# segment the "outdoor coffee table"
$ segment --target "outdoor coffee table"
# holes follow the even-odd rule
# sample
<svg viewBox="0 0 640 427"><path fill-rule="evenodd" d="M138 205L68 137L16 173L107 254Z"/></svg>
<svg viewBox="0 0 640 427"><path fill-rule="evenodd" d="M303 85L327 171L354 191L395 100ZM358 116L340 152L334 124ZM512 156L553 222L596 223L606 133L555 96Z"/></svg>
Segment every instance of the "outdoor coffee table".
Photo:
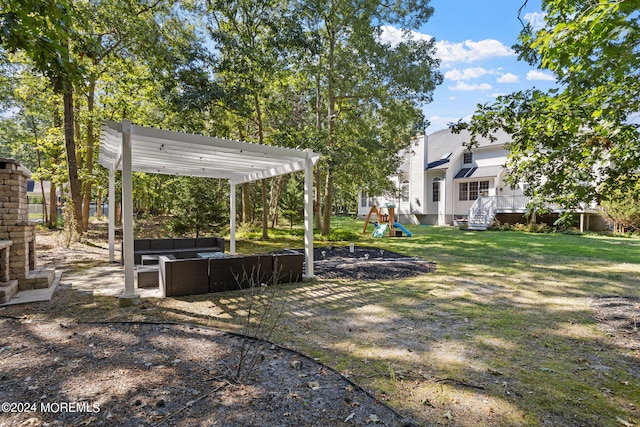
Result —
<svg viewBox="0 0 640 427"><path fill-rule="evenodd" d="M198 258L225 258L229 256L223 252L200 252L202 253L197 253Z"/></svg>

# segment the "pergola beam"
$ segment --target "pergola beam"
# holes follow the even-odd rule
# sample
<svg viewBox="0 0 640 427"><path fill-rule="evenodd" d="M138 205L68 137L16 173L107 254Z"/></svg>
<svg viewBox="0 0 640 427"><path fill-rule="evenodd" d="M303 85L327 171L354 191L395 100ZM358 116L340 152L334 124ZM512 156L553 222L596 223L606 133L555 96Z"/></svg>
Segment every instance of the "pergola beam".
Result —
<svg viewBox="0 0 640 427"><path fill-rule="evenodd" d="M122 170L123 246L123 258L125 270L125 288L121 301L135 300L133 248L133 225L132 172L141 172L172 175L215 178L228 180L230 184L230 251L233 255L236 250L235 228L236 224L236 185L304 170L305 224L305 278L313 278L313 185L312 168L321 155L310 150L303 150L263 145L133 125L129 120L121 123L106 122L102 130L99 164L109 169L109 259L114 262L115 218L115 170Z"/></svg>

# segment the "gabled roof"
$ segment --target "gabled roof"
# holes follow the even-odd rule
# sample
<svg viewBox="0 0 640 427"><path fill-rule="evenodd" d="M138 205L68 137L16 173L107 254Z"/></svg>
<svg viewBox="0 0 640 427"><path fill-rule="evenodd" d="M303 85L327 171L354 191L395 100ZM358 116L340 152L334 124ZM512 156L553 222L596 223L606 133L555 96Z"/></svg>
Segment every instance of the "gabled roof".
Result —
<svg viewBox="0 0 640 427"><path fill-rule="evenodd" d="M469 142L471 138L470 132L466 131L462 131L458 134L454 133L449 129L445 129L433 133L427 136L427 146L428 152L427 154L429 159L440 159L445 155L449 153L453 153L452 158L457 158L462 152L466 151L465 142ZM492 146L499 147L511 141L511 136L503 131L497 131L494 136L498 139L492 143L488 138L477 137L479 148L492 147Z"/></svg>
<svg viewBox="0 0 640 427"><path fill-rule="evenodd" d="M264 145L166 130L131 125L131 145L132 171L183 176L205 177L227 179L234 183L243 183L276 176L297 171L304 170L307 156L314 163L319 159L320 155L311 151ZM106 122L102 128L99 164L111 170L122 170L122 123Z"/></svg>

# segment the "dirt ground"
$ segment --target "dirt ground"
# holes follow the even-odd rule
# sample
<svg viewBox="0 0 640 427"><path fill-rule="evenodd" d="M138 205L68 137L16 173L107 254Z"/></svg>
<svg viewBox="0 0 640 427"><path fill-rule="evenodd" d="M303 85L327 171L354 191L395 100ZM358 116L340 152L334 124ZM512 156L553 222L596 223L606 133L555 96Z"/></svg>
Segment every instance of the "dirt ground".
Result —
<svg viewBox="0 0 640 427"><path fill-rule="evenodd" d="M11 404L0 409L0 426L81 425L156 426L245 426L254 425L277 426L319 426L364 425L411 426L411 422L346 377L304 355L269 343L252 341L243 336L186 324L143 322L91 322L51 319L35 319L19 307L0 308L0 403ZM76 244L71 248L63 248L53 235L38 235L37 247L39 265L54 267L70 273L104 263L106 247ZM316 251L326 272L330 263L342 265L336 271L348 270L372 277L403 277L428 271L433 265L420 263L386 270L376 267L382 260L399 256L370 251L371 264L365 269L349 261L349 254L335 254L329 247ZM51 306L65 303L65 293L75 291L61 287L54 296Z"/></svg>
<svg viewBox="0 0 640 427"><path fill-rule="evenodd" d="M37 315L40 307L0 307L0 403L11 403L0 410L0 426L65 426L69 425L132 426L243 426L254 425L277 426L312 426L369 425L404 426L423 424L404 417L384 403L384 395L373 396L351 379L302 354L272 344L247 340L241 336L189 323L167 323L145 320L139 321L106 321L98 314L95 319L74 320L67 314L55 315L55 307L91 306L90 299L70 298L71 289L61 287L55 294L47 316ZM376 264L399 255L371 248L366 264L344 252L334 253L328 248L319 248L315 256L319 262L316 274L342 280L352 275L360 279L404 278L430 271L437 266L424 260L396 259L394 268L375 268ZM640 350L640 300L616 297L594 299L592 304L601 323L623 346ZM53 236L38 235L38 263L71 272L103 264L107 248L99 245L78 245L64 250ZM447 419L440 418L432 424L447 424ZM248 346L247 358L239 360Z"/></svg>

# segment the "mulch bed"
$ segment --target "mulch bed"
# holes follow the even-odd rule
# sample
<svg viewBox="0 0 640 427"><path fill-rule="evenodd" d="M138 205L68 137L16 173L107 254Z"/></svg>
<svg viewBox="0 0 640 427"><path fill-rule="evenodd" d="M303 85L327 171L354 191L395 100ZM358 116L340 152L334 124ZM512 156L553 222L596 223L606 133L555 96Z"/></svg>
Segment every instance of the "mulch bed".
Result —
<svg viewBox="0 0 640 427"><path fill-rule="evenodd" d="M616 296L607 296L593 299L593 306L596 312L596 317L603 327L612 337L616 338L620 345L632 350L640 351L640 298Z"/></svg>
<svg viewBox="0 0 640 427"><path fill-rule="evenodd" d="M416 257L411 257L383 249L357 246L352 253L348 246L335 246L335 247L314 248L314 272L317 277L324 279L362 280L383 280L413 277L434 271L437 263Z"/></svg>

